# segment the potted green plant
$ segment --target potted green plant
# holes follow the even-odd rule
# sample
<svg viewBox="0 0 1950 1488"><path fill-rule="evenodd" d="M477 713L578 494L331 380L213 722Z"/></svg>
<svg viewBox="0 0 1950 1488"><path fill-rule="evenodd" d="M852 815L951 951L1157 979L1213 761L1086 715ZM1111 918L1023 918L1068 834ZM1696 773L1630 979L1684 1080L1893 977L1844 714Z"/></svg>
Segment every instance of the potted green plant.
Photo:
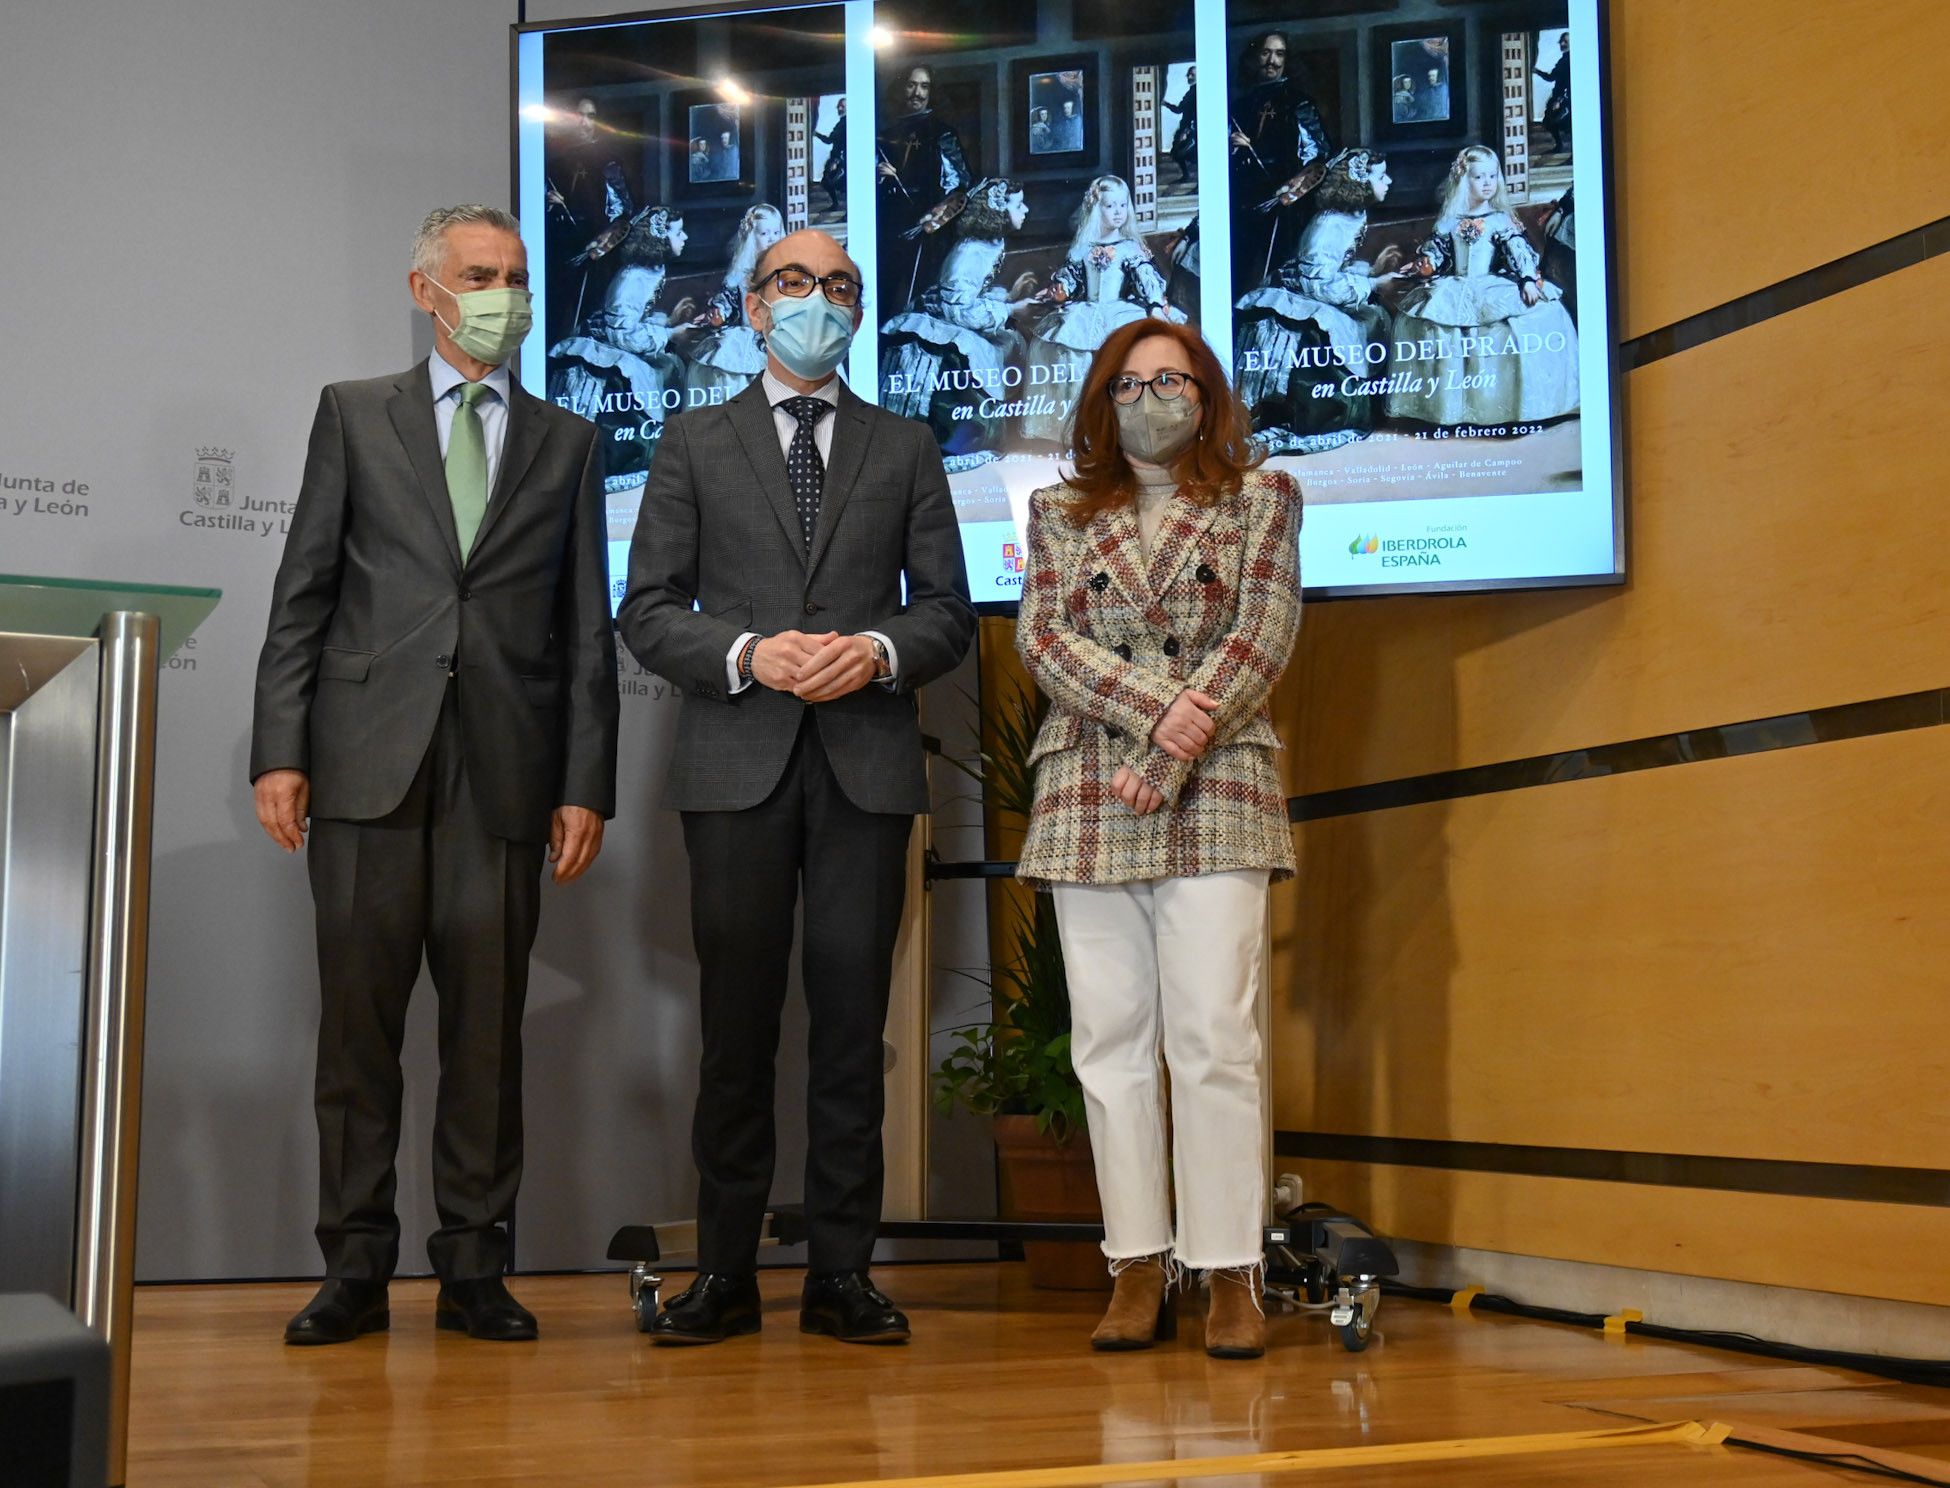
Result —
<svg viewBox="0 0 1950 1488"><path fill-rule="evenodd" d="M988 1015L954 1031L955 1046L935 1072L936 1105L944 1115L959 1106L990 1118L996 1142L1002 1215L1026 1221L1097 1221L1101 1216L1081 1091L1070 1056L1071 1025L1067 981L1053 903L1048 894L1011 895L1008 946L986 975L963 973L986 990ZM1028 819L1034 784L1028 757L1048 706L1034 693L1019 686L991 721L991 747L981 753L981 770L956 763L982 784L986 804L1007 816ZM1107 1285L1107 1269L1097 1247L1086 1242L1030 1242L1024 1246L1032 1281L1040 1286L1093 1290Z"/></svg>

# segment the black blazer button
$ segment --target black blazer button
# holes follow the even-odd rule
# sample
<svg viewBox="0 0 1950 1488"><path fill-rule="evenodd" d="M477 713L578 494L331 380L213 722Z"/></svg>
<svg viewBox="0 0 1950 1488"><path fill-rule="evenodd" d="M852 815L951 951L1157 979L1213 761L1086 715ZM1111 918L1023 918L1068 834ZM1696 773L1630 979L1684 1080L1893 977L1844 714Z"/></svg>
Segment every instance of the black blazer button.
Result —
<svg viewBox="0 0 1950 1488"><path fill-rule="evenodd" d="M459 591L459 599L463 602L471 600L471 590L464 588Z"/></svg>
<svg viewBox="0 0 1950 1488"><path fill-rule="evenodd" d="M804 613L809 616L814 615L818 613L818 607L815 603L807 602L804 607Z"/></svg>
<svg viewBox="0 0 1950 1488"><path fill-rule="evenodd" d="M1134 654L1132 648L1127 643L1121 643L1115 647L1115 652L1122 660L1129 662L1133 660Z"/></svg>
<svg viewBox="0 0 1950 1488"><path fill-rule="evenodd" d="M1217 581L1217 574L1208 564L1200 563L1195 572L1195 577L1201 584L1211 584Z"/></svg>
<svg viewBox="0 0 1950 1488"><path fill-rule="evenodd" d="M452 670L452 656L443 653L434 658L436 667L444 671Z"/></svg>
<svg viewBox="0 0 1950 1488"><path fill-rule="evenodd" d="M1089 587L1094 591L1101 593L1109 587L1110 577L1106 571L1099 571L1089 581Z"/></svg>
<svg viewBox="0 0 1950 1488"><path fill-rule="evenodd" d="M1165 656L1175 658L1180 654L1180 644L1176 636L1166 638L1162 645L1161 650Z"/></svg>

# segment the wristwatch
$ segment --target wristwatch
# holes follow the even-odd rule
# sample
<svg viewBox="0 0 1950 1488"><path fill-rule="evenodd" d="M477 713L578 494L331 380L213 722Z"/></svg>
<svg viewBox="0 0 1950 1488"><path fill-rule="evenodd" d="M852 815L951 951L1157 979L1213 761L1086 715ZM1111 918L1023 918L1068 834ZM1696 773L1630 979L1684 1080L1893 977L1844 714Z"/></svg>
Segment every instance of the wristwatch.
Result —
<svg viewBox="0 0 1950 1488"><path fill-rule="evenodd" d="M877 636L869 636L876 679L884 679L891 675L892 668L888 650L885 642Z"/></svg>

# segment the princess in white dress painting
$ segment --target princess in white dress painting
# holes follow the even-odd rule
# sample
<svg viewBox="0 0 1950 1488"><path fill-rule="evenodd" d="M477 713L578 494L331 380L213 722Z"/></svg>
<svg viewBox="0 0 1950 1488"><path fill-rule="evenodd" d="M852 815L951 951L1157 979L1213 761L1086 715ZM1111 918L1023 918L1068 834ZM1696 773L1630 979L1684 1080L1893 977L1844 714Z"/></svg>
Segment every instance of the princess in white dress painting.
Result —
<svg viewBox="0 0 1950 1488"><path fill-rule="evenodd" d="M1077 229L1066 259L1034 301L1055 306L1033 324L1029 345L1029 393L1035 405L1023 422L1024 436L1059 444L1067 440L1068 410L1081 387L1093 355L1112 330L1149 315L1181 322L1187 317L1169 305L1166 280L1134 226L1129 187L1121 177L1105 174L1091 182L1076 217Z"/></svg>
<svg viewBox="0 0 1950 1488"><path fill-rule="evenodd" d="M1576 326L1562 303L1562 289L1542 276L1540 256L1507 204L1499 157L1485 146L1465 147L1451 167L1434 231L1421 246L1409 272L1421 281L1401 296L1394 335L1396 357L1391 368L1388 414L1440 426L1498 426L1564 417L1580 407Z"/></svg>
<svg viewBox="0 0 1950 1488"><path fill-rule="evenodd" d="M784 221L777 207L762 202L744 212L732 240L730 260L721 289L711 296L694 326L703 332L689 346L687 384L692 393L691 404L720 403L736 395L767 367L764 337L747 323L744 310L747 277L766 251L784 237Z"/></svg>

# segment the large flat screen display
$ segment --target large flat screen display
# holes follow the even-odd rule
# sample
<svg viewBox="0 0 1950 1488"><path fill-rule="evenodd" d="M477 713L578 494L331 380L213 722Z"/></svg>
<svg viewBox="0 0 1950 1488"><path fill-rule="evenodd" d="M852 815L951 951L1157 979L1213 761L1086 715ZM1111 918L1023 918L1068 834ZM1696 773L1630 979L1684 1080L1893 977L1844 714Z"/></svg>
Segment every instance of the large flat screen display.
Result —
<svg viewBox="0 0 1950 1488"><path fill-rule="evenodd" d="M1611 582L1623 575L1602 0L1076 0L1062 7L1021 0L829 0L829 4L732 6L516 29L517 202L537 287L536 325L519 364L529 389L596 421L606 434L611 575L619 589L647 470L669 418L734 396L764 368L765 344L743 314L744 275L785 231L816 226L844 242L867 282L867 315L844 372L855 392L932 427L945 459L977 603L1012 606L1021 582L1028 494L1061 478L1074 400L1093 352L1113 328L1148 316L1197 326L1229 368L1272 465L1295 473L1305 493L1302 578L1315 596Z"/></svg>

